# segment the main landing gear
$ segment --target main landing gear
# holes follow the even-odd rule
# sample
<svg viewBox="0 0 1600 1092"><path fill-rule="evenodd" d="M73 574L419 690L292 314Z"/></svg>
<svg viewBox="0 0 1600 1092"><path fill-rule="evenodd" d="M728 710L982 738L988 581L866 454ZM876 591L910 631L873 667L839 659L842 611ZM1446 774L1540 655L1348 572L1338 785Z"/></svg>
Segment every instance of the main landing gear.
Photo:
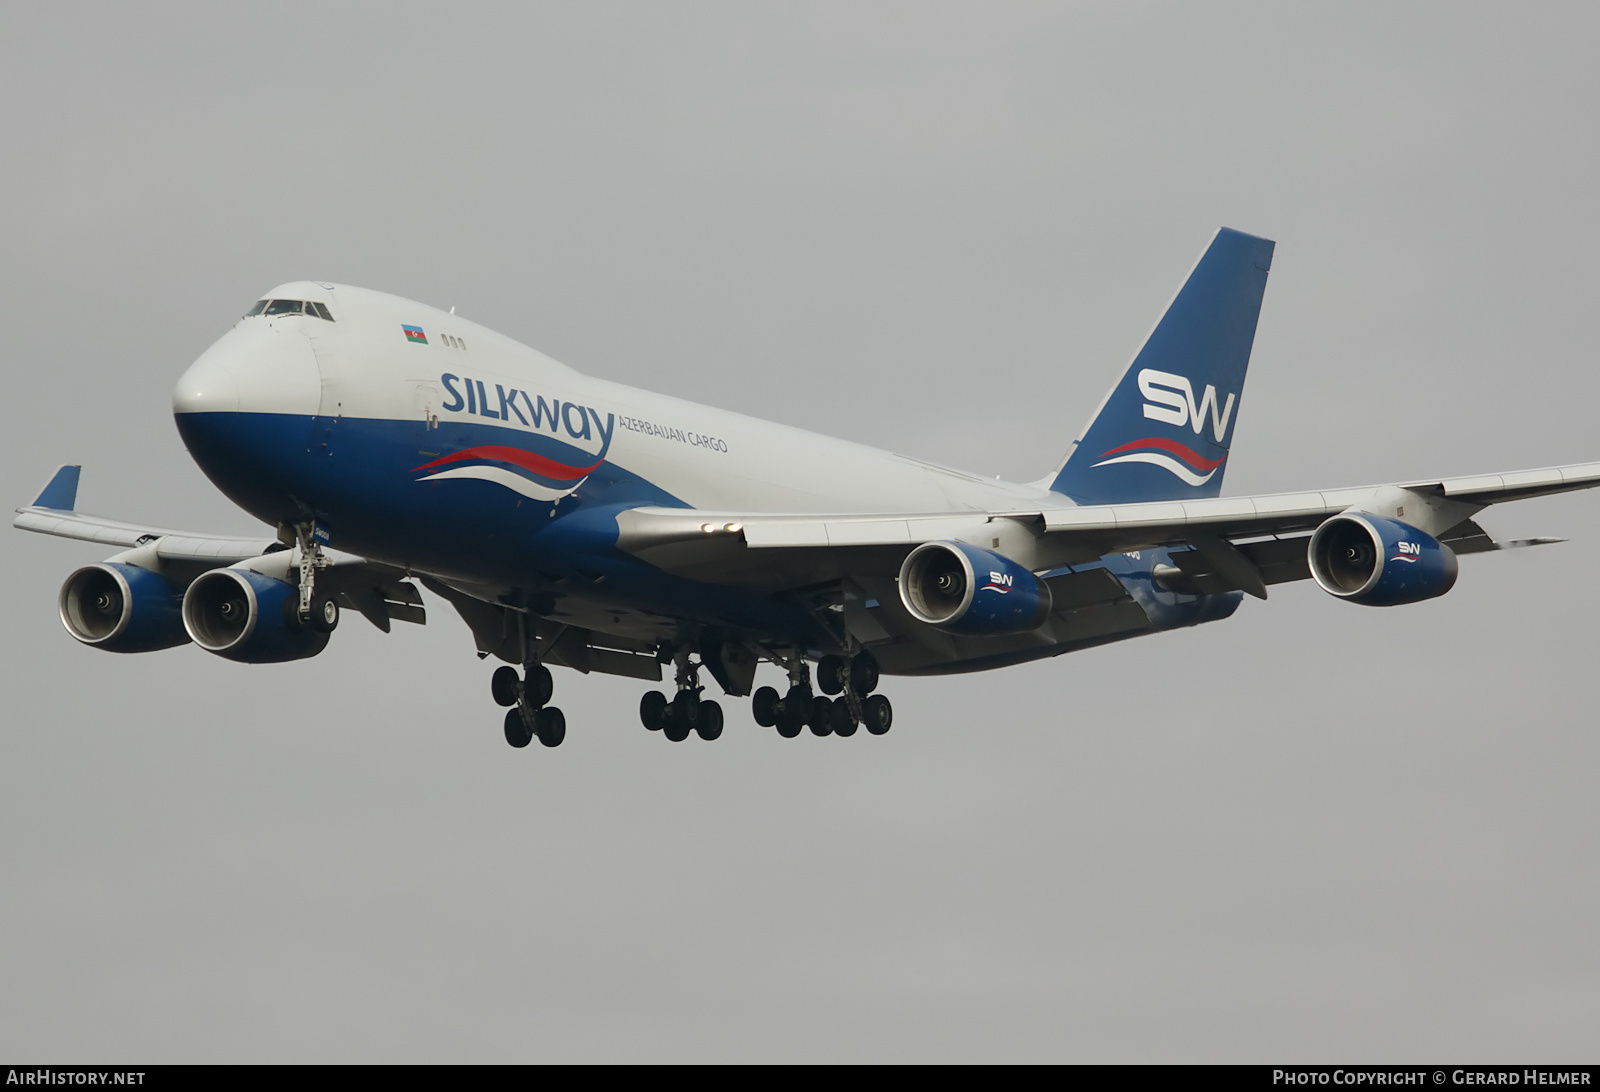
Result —
<svg viewBox="0 0 1600 1092"><path fill-rule="evenodd" d="M852 736L861 725L873 736L888 732L894 715L888 698L874 693L879 677L878 665L870 652L863 651L848 659L834 655L824 656L817 665L817 684L825 696L813 694L806 662L797 657L788 662L791 687L781 698L776 688L760 687L752 697L752 712L758 725L775 728L781 737L795 738L808 726L814 735Z"/></svg>
<svg viewBox="0 0 1600 1092"><path fill-rule="evenodd" d="M565 716L560 709L548 704L553 693L553 679L548 668L535 661L527 664L523 677L519 677L517 670L509 665L498 667L491 680L492 693L497 704L508 707L504 724L504 732L507 743L516 748L526 747L536 736L545 747L558 747L566 736Z"/></svg>
<svg viewBox="0 0 1600 1092"><path fill-rule="evenodd" d="M816 666L816 683L822 694L814 693L809 663L797 652L781 659L791 682L783 697L772 687L759 687L751 700L756 723L775 728L780 736L793 739L808 728L815 736L853 736L863 725L871 735L882 735L890 729L894 715L888 698L875 692L880 670L870 652L862 651L851 657L824 656ZM549 704L554 686L550 671L536 660L530 660L521 674L512 666L499 666L490 682L495 701L507 709L503 730L508 745L526 748L535 737L546 747L559 746L567 734L563 711ZM660 691L647 691L639 701L641 724L674 742L686 741L692 733L709 742L721 737L724 726L723 708L716 700L705 699L699 673L703 663L692 661L686 647L674 653L676 694L670 699Z"/></svg>
<svg viewBox="0 0 1600 1092"><path fill-rule="evenodd" d="M675 657L677 693L670 701L659 691L648 691L642 696L639 709L642 725L652 731L661 731L666 738L674 742L684 742L692 732L709 741L719 738L722 733L724 721L722 708L717 701L701 698L705 688L699 682L699 664L690 662L687 651L679 651Z"/></svg>

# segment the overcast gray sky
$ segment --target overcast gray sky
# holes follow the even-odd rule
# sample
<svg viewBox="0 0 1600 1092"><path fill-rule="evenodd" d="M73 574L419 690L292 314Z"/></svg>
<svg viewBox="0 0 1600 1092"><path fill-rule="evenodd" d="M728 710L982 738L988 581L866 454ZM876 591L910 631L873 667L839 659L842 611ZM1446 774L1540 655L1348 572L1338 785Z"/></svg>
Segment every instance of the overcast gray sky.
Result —
<svg viewBox="0 0 1600 1092"><path fill-rule="evenodd" d="M560 751L508 749L469 635L447 606L385 638L352 615L320 658L281 667L234 666L191 647L125 658L77 646L54 615L60 581L105 551L7 530L0 782L0 1056L53 1061L667 1060L1593 1061L1600 1016L1600 747L1593 716L1600 496L1579 494L1492 509L1481 521L1498 537L1569 536L1571 544L1467 560L1450 596L1406 609L1363 610L1296 584L1223 623L984 675L885 682L897 719L888 737L778 739L732 700L720 742L673 745L637 725L637 682L557 671L570 736ZM1032 479L1051 468L1220 223L1279 240L1225 491L1235 495L1596 460L1598 13L1593 5L763 4L368 5L0 4L0 309L11 434L3 495L23 505L59 462L84 463L80 508L110 516L221 532L252 529L188 460L169 418L172 382L266 287L303 276L360 284L458 310L587 372L995 475Z"/></svg>

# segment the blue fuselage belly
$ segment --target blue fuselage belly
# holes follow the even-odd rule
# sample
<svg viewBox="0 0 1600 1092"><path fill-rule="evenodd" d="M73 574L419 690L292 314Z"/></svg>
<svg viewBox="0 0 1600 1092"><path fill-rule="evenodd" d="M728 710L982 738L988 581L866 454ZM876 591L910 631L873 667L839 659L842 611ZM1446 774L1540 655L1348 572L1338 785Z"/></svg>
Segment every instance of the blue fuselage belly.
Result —
<svg viewBox="0 0 1600 1092"><path fill-rule="evenodd" d="M525 447L526 435L491 426L443 422L426 430L420 422L356 419L330 420L297 415L234 412L176 414L180 434L202 471L236 504L271 525L318 520L331 531L333 546L373 560L450 579L535 589L566 580L569 591L599 602L625 602L685 619L781 633L809 646L817 641L816 623L805 610L769 596L673 577L616 548L615 512L639 505L686 507L683 502L610 461L601 462L570 494L548 502L520 495L493 482L469 479L425 480L421 467L449 454L500 443Z"/></svg>

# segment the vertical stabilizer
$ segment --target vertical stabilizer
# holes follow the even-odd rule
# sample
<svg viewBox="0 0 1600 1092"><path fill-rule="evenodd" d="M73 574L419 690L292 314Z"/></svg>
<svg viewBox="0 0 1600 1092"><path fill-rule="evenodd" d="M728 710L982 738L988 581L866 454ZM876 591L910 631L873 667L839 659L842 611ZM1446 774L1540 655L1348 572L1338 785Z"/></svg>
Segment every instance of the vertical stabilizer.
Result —
<svg viewBox="0 0 1600 1092"><path fill-rule="evenodd" d="M1219 495L1275 243L1223 227L1219 231L1092 420L1074 444L1049 486L1083 504L1205 498Z"/></svg>

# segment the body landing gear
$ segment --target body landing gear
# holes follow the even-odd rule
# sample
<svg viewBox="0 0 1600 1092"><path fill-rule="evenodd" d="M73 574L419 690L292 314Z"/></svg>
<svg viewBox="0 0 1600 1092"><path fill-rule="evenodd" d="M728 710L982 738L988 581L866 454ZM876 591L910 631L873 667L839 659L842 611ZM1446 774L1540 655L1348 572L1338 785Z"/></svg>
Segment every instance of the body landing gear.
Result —
<svg viewBox="0 0 1600 1092"><path fill-rule="evenodd" d="M565 716L560 709L548 704L553 692L553 679L548 669L538 662L530 662L525 669L525 676L519 678L517 670L509 665L498 667L491 680L491 691L497 704L508 707L504 723L504 732L507 743L514 747L524 748L536 737L546 747L558 747L566 736Z"/></svg>
<svg viewBox="0 0 1600 1092"><path fill-rule="evenodd" d="M752 712L758 725L775 728L780 736L793 739L808 727L814 735L850 737L863 725L872 736L887 733L894 717L887 697L873 693L879 680L879 667L870 652L863 651L850 658L834 655L824 656L817 665L816 682L823 695L839 695L835 697L813 695L805 661L797 656L787 664L791 685L782 698L773 687L760 687L752 697Z"/></svg>
<svg viewBox="0 0 1600 1092"><path fill-rule="evenodd" d="M722 708L717 701L702 698L704 688L699 681L699 665L691 662L686 651L680 651L675 658L677 666L676 678L678 691L670 701L660 691L647 691L640 701L640 721L650 731L661 731L666 738L674 742L683 742L692 733L707 741L716 740L722 733L724 721Z"/></svg>

